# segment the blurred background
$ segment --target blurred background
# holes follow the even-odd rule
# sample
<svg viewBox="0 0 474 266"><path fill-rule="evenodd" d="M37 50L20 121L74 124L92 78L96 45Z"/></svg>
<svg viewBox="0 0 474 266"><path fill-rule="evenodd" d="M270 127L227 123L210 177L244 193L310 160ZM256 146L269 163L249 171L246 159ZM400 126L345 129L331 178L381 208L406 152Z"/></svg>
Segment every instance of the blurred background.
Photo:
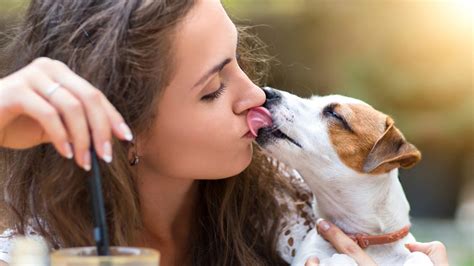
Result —
<svg viewBox="0 0 474 266"><path fill-rule="evenodd" d="M336 93L361 99L393 117L406 138L420 149L423 155L421 163L409 170L401 170L400 179L412 207L413 229L414 235L421 241L439 240L447 244L451 265L474 265L474 121L473 50L474 1L461 0L234 0L223 0L224 5L237 24L254 26L253 31L266 43L268 52L275 58L267 85L292 92L304 97L314 94L324 95ZM27 1L0 0L0 33L11 27L20 19ZM0 44L6 40L5 36L0 34Z"/></svg>

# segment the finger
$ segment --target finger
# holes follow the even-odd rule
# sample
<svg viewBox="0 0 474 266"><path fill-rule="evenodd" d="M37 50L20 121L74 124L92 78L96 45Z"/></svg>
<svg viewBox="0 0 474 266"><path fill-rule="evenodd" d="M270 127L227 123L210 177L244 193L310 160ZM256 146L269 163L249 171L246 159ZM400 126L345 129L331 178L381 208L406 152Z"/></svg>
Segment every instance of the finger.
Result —
<svg viewBox="0 0 474 266"><path fill-rule="evenodd" d="M86 80L74 73L63 63L59 61L53 60L54 62L53 66L49 72L53 79L65 86L77 97L81 99L86 105L86 109L92 113L94 113L99 106L105 108L107 117L115 135L120 139L130 141L133 137L129 127L124 123L124 119L122 117L102 93ZM69 75L62 75L58 73L69 72Z"/></svg>
<svg viewBox="0 0 474 266"><path fill-rule="evenodd" d="M112 162L112 149L111 142L112 126L109 121L106 115L105 109L102 107L100 97L101 92L96 89L88 93L84 96L82 103L87 106L85 109L89 124L91 129L94 146L96 150L98 155L103 158L107 162Z"/></svg>
<svg viewBox="0 0 474 266"><path fill-rule="evenodd" d="M318 233L321 235L334 246L339 253L345 254L351 257L360 265L376 265L374 261L351 239L341 231L338 227L331 223L323 219L317 219L317 225Z"/></svg>
<svg viewBox="0 0 474 266"><path fill-rule="evenodd" d="M90 156L89 155L90 137L88 124L85 111L80 101L65 89L59 86L52 95L42 95L58 112L61 116L66 127L70 142L73 144L75 157L75 162L87 171L91 168ZM28 80L30 87L39 94L44 94L48 87L55 86L56 83L38 69L37 71L34 67L30 69Z"/></svg>
<svg viewBox="0 0 474 266"><path fill-rule="evenodd" d="M70 159L73 157L72 148L67 139L67 131L62 122L59 114L56 109L40 96L32 91L25 91L27 92L22 94L22 99L19 105L25 114L34 119L40 124L48 136L51 142L58 152L65 157Z"/></svg>
<svg viewBox="0 0 474 266"><path fill-rule="evenodd" d="M74 150L76 162L83 167L86 171L90 171L91 165L89 152L90 142L91 144L88 122L84 108L80 101L65 89L59 88L49 99L50 103L56 107L61 115L68 131Z"/></svg>
<svg viewBox="0 0 474 266"><path fill-rule="evenodd" d="M409 243L405 245L410 251L410 252L414 252L416 251L421 252L429 256L432 261L435 265L448 265L448 260L446 247L441 242L437 241L432 241L434 242L425 243L421 243L417 242L413 243Z"/></svg>
<svg viewBox="0 0 474 266"><path fill-rule="evenodd" d="M6 84L5 80L1 79L0 80L0 114L2 119L0 119L0 132L4 127L4 126L10 123L15 117L15 115L19 112L15 112L16 108L15 104L17 104L11 101L11 95L12 93L6 89Z"/></svg>
<svg viewBox="0 0 474 266"><path fill-rule="evenodd" d="M316 257L312 257L310 258L306 261L305 266L318 266L320 262L318 258Z"/></svg>
<svg viewBox="0 0 474 266"><path fill-rule="evenodd" d="M417 242L413 243L408 243L404 245L412 252L418 251L427 254L431 251L431 245L428 243L422 243Z"/></svg>
<svg viewBox="0 0 474 266"><path fill-rule="evenodd" d="M114 135L121 136L122 141L123 140L131 141L134 138L130 129L126 124L123 118L119 112L116 109L108 100L104 95L102 98L102 103L107 113L110 122L113 126Z"/></svg>
<svg viewBox="0 0 474 266"><path fill-rule="evenodd" d="M54 81L59 83L80 101L84 108L87 120L92 136L93 143L98 155L108 162L112 161L112 152L111 141L112 127L106 113L105 109L102 104L103 93L94 87L88 82L70 70L65 64L55 60L47 59L43 60L38 60L36 64L43 68ZM85 159L89 159L90 155L87 151L85 154ZM118 137L122 137L120 134Z"/></svg>

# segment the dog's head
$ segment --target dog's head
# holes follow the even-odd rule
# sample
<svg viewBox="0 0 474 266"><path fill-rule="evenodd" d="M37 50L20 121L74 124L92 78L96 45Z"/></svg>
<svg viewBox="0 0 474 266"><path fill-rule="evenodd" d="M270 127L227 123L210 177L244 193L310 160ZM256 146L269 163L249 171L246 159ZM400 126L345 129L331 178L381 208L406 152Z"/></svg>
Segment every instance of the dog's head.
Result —
<svg viewBox="0 0 474 266"><path fill-rule="evenodd" d="M416 164L421 158L421 154L414 145L407 142L401 132L395 127L392 118L376 110L369 105L359 100L338 95L333 95L321 97L315 96L309 99L304 99L286 92L267 87L263 89L268 97L264 107L268 109L272 115L273 123L271 127L261 129L257 138L257 143L276 158L297 169L305 167L309 164L316 169L331 169L336 172L342 172L344 166L361 174L378 174L387 173L394 169L401 167L407 168Z"/></svg>

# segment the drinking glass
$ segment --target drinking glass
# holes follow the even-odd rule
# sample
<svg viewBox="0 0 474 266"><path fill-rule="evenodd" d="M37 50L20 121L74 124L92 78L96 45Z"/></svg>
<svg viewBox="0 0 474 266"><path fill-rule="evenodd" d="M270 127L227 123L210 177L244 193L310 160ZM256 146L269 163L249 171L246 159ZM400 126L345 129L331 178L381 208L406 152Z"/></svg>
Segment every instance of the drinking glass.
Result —
<svg viewBox="0 0 474 266"><path fill-rule="evenodd" d="M74 248L68 248L62 249L52 252L50 258L51 262L51 266L159 266L160 253L154 249L131 247L110 247L110 256L97 256L96 247L78 247Z"/></svg>

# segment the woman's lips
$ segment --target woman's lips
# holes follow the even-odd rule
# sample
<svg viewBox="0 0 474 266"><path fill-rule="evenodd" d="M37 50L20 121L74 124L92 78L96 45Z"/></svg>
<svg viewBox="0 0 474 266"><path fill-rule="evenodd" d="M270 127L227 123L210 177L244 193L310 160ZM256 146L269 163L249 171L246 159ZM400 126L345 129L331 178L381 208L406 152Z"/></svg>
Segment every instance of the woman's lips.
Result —
<svg viewBox="0 0 474 266"><path fill-rule="evenodd" d="M247 114L247 124L253 137L257 137L258 133L258 130L262 128L271 126L272 124L272 119L271 114L266 108L259 106L260 107L255 107L249 110Z"/></svg>

